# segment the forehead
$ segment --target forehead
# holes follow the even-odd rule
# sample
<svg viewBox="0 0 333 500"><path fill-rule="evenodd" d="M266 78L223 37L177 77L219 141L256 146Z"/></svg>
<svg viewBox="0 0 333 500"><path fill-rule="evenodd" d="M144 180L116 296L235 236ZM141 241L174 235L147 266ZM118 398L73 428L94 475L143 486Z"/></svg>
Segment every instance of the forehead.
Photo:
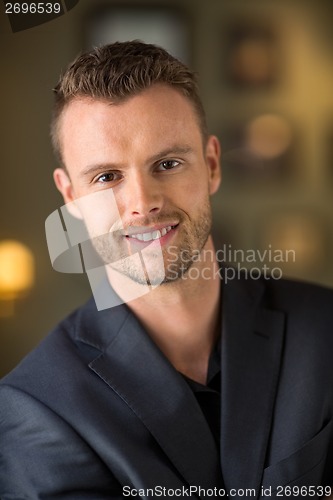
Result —
<svg viewBox="0 0 333 500"><path fill-rule="evenodd" d="M108 147L118 150L122 149L131 150L137 146L141 149L146 148L152 152L153 147L163 148L164 142L176 140L197 143L199 147L202 139L198 118L192 102L177 90L165 85L155 85L137 95L116 104L108 101L85 98L76 98L68 104L64 111L59 124L60 131L59 135L65 163L70 153L86 151L97 152Z"/></svg>

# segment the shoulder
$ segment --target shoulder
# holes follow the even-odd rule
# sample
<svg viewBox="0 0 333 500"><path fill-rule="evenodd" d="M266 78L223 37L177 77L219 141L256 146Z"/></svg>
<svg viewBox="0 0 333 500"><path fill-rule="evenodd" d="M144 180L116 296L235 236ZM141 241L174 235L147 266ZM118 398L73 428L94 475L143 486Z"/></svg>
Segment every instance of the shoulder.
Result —
<svg viewBox="0 0 333 500"><path fill-rule="evenodd" d="M57 362L57 358L60 350L62 356L64 352L71 352L75 339L76 326L82 312L82 310L88 306L85 305L73 312L57 324L51 331L47 333L43 340L19 363L15 369L0 382L10 380L17 371L18 368L23 370L30 364L43 365L49 361L49 357L52 356L55 363Z"/></svg>
<svg viewBox="0 0 333 500"><path fill-rule="evenodd" d="M74 387L78 380L84 379L89 363L102 353L107 345L111 342L128 313L125 306L116 307L103 311L97 311L93 298L84 305L62 320L11 372L0 381L0 397L5 386L19 389L37 398L41 394L54 393L54 398L70 383Z"/></svg>
<svg viewBox="0 0 333 500"><path fill-rule="evenodd" d="M245 303L254 311L268 310L283 313L286 334L296 339L312 338L314 343L327 343L328 348L333 347L333 290L319 285L288 279L275 279L259 276L254 279L243 272L234 279L224 283L223 289L224 303L228 303L228 307L235 315L241 303Z"/></svg>
<svg viewBox="0 0 333 500"><path fill-rule="evenodd" d="M316 299L332 300L333 296L333 289L317 284L309 282L299 280L287 279L264 279L267 287L272 290L278 293L287 294L291 296Z"/></svg>
<svg viewBox="0 0 333 500"><path fill-rule="evenodd" d="M333 289L316 284L303 281L298 281L291 279L275 279L271 276L257 275L252 275L249 273L244 272L233 275L232 279L224 279L224 290L231 289L231 294L235 293L250 297L256 301L271 309L280 308L289 312L295 312L300 311L304 314L313 312L318 313L318 311L324 312L327 316L332 318L333 314ZM222 275L222 279L227 275Z"/></svg>
<svg viewBox="0 0 333 500"><path fill-rule="evenodd" d="M297 359L307 359L309 363L317 357L319 364L326 359L327 365L332 366L333 338L333 290L319 285L286 279L279 280L264 280L264 290L261 303L266 309L281 311L284 315L285 341L285 352L293 352Z"/></svg>
<svg viewBox="0 0 333 500"><path fill-rule="evenodd" d="M327 324L332 330L333 324L333 290L322 286L310 283L284 279L279 280L265 280L265 299L268 305L277 307L296 317L302 317L305 319L316 321L317 324Z"/></svg>
<svg viewBox="0 0 333 500"><path fill-rule="evenodd" d="M75 332L76 326L80 313L80 309L75 311L63 320L50 331L42 341L27 355L21 361L13 370L0 381L0 401L6 397L7 405L12 393L15 398L16 390L20 390L27 394L33 394L37 395L43 386L47 388L57 380L61 383L61 373L65 370L67 365L75 366L76 357Z"/></svg>
<svg viewBox="0 0 333 500"><path fill-rule="evenodd" d="M285 382L285 387L289 387L291 379L297 385L311 387L318 393L318 384L323 384L332 379L333 373L332 355L333 351L333 290L309 283L285 279L276 280L266 279L262 276L257 279L250 279L244 274L239 279L228 282L224 287L224 302L226 310L222 309L222 316L225 312L229 315L225 320L226 324L234 322L237 317L237 329L243 329L246 322L252 326L247 328L251 335L252 340L257 337L252 336L252 327L259 328L264 331L278 332L278 335L267 336L262 338L280 339L279 347L282 353L281 381ZM277 344L270 342L271 350ZM274 356L278 354L274 350ZM331 388L327 391L331 394ZM243 314L244 310L247 316Z"/></svg>

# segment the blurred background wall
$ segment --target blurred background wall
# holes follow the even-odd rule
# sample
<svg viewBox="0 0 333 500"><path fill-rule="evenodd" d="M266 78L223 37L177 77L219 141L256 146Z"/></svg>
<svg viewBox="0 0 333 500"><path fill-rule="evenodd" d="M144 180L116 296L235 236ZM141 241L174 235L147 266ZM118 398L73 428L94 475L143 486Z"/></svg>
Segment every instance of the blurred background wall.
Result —
<svg viewBox="0 0 333 500"><path fill-rule="evenodd" d="M51 267L45 237L44 224L48 215L63 203L53 184L52 171L56 166L49 142L49 125L52 102L52 90L60 73L81 49L109 41L138 38L160 44L185 61L199 74L203 100L207 110L210 131L220 137L223 150L223 185L214 199L214 235L222 259L247 268L280 268L285 276L310 281L328 286L333 286L332 248L333 244L333 8L331 0L184 0L166 2L155 0L121 2L93 0L80 0L74 8L62 16L45 24L14 33L1 5L1 76L0 80L1 110L1 198L0 251L4 240L18 240L30 250L34 263L33 286L13 302L0 300L0 377L12 369L27 352L33 348L60 319L87 299L91 292L85 275L56 273ZM236 249L244 251L235 255Z"/></svg>

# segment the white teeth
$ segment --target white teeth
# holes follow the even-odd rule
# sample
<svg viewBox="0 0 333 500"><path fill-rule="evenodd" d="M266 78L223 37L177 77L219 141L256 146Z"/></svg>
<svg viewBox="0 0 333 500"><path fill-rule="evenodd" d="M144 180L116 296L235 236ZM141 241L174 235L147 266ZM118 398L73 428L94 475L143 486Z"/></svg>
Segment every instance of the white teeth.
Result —
<svg viewBox="0 0 333 500"><path fill-rule="evenodd" d="M172 228L172 226L168 226L160 230L156 230L152 232L140 233L135 234L133 235L129 235L131 238L146 242L159 239L169 232Z"/></svg>
<svg viewBox="0 0 333 500"><path fill-rule="evenodd" d="M154 238L152 238L152 233L143 233L143 241L148 241Z"/></svg>
<svg viewBox="0 0 333 500"><path fill-rule="evenodd" d="M161 235L161 231L157 230L153 232L152 235L153 239L155 240L161 238L162 234Z"/></svg>

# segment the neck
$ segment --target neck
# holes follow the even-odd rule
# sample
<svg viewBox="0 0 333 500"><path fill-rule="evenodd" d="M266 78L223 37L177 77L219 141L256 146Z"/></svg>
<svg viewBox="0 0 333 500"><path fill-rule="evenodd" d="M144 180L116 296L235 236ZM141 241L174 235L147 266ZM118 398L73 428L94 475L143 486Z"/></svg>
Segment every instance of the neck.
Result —
<svg viewBox="0 0 333 500"><path fill-rule="evenodd" d="M217 272L218 268L215 258L215 253L211 236L207 242L202 253L203 258L195 262L185 275L176 281L161 285L149 292L131 301L128 305L144 326L153 340L177 370L191 378L202 383L206 382L209 357L219 334L220 288L220 279ZM121 291L117 290L117 286L109 274L115 291L121 296ZM205 255L209 256L205 260Z"/></svg>

